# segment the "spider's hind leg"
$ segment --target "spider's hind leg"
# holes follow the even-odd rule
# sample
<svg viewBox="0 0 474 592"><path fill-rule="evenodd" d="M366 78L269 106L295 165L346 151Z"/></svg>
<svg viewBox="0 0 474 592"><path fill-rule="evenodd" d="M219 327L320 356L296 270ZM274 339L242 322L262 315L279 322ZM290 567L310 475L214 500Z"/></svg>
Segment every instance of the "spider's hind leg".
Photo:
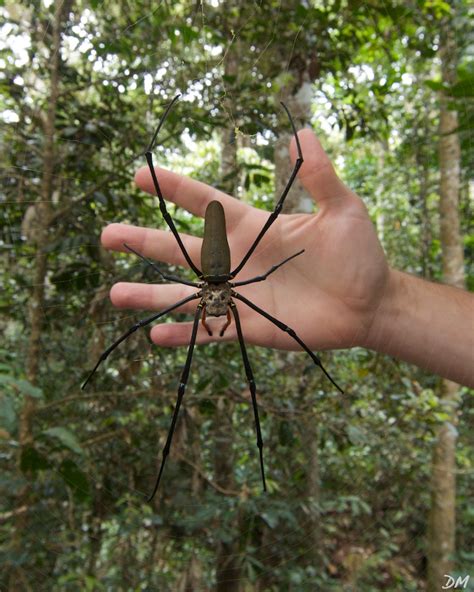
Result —
<svg viewBox="0 0 474 592"><path fill-rule="evenodd" d="M106 360L110 353L124 341L133 333L139 329L148 325L159 318L165 315L184 304L193 300L201 297L201 292L198 292L181 300L164 310L136 323L101 354L100 358L93 369L89 374L80 388L84 390L86 386L93 376L102 362Z"/></svg>
<svg viewBox="0 0 474 592"><path fill-rule="evenodd" d="M259 314L266 318L280 329L290 335L304 350L312 359L314 363L318 366L333 385L343 394L345 394L343 390L333 379L324 367L318 356L312 352L309 348L301 339L292 328L277 319L265 311L243 296L235 292L232 292L232 296L243 302Z"/></svg>
<svg viewBox="0 0 474 592"><path fill-rule="evenodd" d="M250 363L246 349L240 322L240 319L237 307L233 301L230 305L235 319L237 333L242 355L243 361L251 395L254 414L256 432L257 436L257 446L259 450L260 463L263 491L267 492L263 458L263 441L261 431L258 409L256 394L256 387L252 369Z"/></svg>
<svg viewBox="0 0 474 592"><path fill-rule="evenodd" d="M153 492L147 501L151 501L155 495L158 488L167 458L168 457L175 428L180 408L187 384L197 333L200 318L203 304L199 303L195 314L191 338L189 344L187 357L180 381L176 403L166 442L162 452L162 460L161 464Z"/></svg>

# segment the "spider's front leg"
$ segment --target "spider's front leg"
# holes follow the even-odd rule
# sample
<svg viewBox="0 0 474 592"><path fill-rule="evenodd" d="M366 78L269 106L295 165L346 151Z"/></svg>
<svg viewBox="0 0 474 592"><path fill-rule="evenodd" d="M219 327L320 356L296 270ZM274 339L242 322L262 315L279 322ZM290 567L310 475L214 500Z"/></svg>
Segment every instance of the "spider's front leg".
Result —
<svg viewBox="0 0 474 592"><path fill-rule="evenodd" d="M282 101L281 104L287 113L295 139L297 148L298 155L293 170L287 183L273 211L269 217L255 240L238 266L232 271L231 276L233 278L239 273L254 251L261 240L275 220L277 219L283 207L284 202L292 186L298 172L304 161L300 143L293 120L289 111L285 104Z"/></svg>
<svg viewBox="0 0 474 592"><path fill-rule="evenodd" d="M166 203L163 196L154 167L152 151L159 132L169 112L181 94L177 94L167 108L159 123L148 148L145 155L152 179L156 194L159 200L160 210L164 218L175 238L185 259L190 267L196 274L200 278L202 278L202 273L197 267L192 260L186 249L171 217L167 210Z"/></svg>
<svg viewBox="0 0 474 592"><path fill-rule="evenodd" d="M190 281L168 274L163 273L158 266L126 243L123 243L123 246L128 250L137 256L143 261L150 266L165 280L183 284L194 287L200 287L203 285L200 283Z"/></svg>

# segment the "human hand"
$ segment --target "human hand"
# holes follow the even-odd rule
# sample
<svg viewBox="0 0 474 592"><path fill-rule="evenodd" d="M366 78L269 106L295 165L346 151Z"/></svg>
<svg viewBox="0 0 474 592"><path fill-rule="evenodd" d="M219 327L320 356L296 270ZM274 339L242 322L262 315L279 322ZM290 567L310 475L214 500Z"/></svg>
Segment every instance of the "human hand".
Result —
<svg viewBox="0 0 474 592"><path fill-rule="evenodd" d="M390 272L375 230L362 201L339 180L328 157L312 131L305 129L298 132L304 159L298 177L318 205L317 214L281 214L270 228L236 279L241 281L264 273L287 257L303 249L304 253L275 271L267 280L235 289L240 293L273 316L290 326L312 350L353 347L365 343L386 289ZM155 168L165 199L172 201L194 214L203 217L208 203L215 199L221 202L225 211L232 270L238 265L268 218L269 213L252 207L209 186L163 169ZM185 266L184 258L171 232L113 223L104 229L101 239L103 246L109 249L126 252L125 242L149 259ZM196 289L178 284L143 284L122 282L114 285L111 291L113 305L122 308L160 310L193 293ZM296 342L288 335L244 304L237 301L245 339L249 343L282 349L298 349ZM151 331L152 341L163 346L188 345L193 323L158 323ZM216 331L211 338L203 327L199 327L197 343L225 340L237 340L236 329L233 322L221 339ZM181 235L184 244L193 261L200 268L201 239L187 235ZM137 171L135 179L139 187L151 194L155 194L148 166ZM197 302L193 300L178 311L194 312ZM296 156L294 138L291 147L292 159Z"/></svg>

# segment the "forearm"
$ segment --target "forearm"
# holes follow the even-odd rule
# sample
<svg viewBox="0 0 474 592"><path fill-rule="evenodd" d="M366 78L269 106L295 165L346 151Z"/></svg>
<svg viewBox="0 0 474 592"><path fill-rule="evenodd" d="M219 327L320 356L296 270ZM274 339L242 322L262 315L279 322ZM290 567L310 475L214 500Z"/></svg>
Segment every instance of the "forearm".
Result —
<svg viewBox="0 0 474 592"><path fill-rule="evenodd" d="M433 373L467 386L474 387L474 296L468 292L445 285L432 283L392 269L385 294L377 313L364 346L412 363Z"/></svg>

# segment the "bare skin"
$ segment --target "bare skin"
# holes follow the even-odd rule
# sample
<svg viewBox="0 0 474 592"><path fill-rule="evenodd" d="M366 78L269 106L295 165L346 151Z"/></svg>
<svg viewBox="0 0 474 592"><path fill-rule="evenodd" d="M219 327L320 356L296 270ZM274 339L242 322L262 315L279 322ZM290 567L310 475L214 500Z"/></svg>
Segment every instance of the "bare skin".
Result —
<svg viewBox="0 0 474 592"><path fill-rule="evenodd" d="M304 248L305 252L278 270L265 281L236 289L256 304L294 329L313 351L360 346L389 354L466 385L474 386L474 297L467 292L446 286L430 283L389 268L374 227L360 198L342 183L317 138L311 130L305 129L298 132L305 160L298 177L319 207L316 214L280 215L235 280L243 280L261 274L290 255ZM240 262L269 215L204 184L157 167L157 173L165 198L202 218L209 200L218 199L224 206L233 268ZM124 242L152 260L185 266L184 259L171 232L113 223L104 229L101 239L105 248L125 252ZM176 284L156 284L116 283L110 292L114 306L142 310L160 310L195 292L194 288ZM296 349L294 340L244 304L238 302L245 339L248 343L288 350ZM157 324L151 331L152 340L161 346L181 346L189 344L192 322ZM182 234L183 241L193 261L200 268L201 239ZM199 328L197 343L238 339L233 322L222 338L209 336L203 327ZM136 172L135 182L145 191L154 194L149 168L145 167ZM195 311L197 302L191 302L179 311ZM294 139L291 146L291 156L295 159Z"/></svg>

